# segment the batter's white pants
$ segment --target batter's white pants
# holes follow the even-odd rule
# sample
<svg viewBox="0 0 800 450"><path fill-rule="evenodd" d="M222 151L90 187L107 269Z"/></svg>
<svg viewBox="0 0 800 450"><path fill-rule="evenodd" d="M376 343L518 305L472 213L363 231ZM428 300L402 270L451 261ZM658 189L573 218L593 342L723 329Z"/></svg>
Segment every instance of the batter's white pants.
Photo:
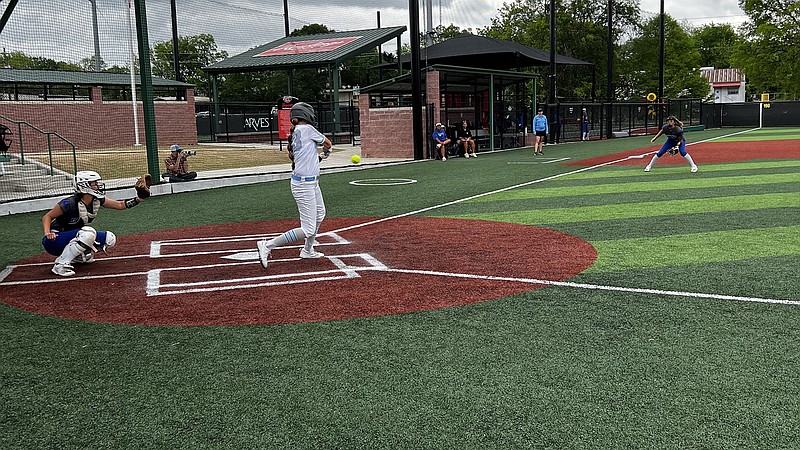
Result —
<svg viewBox="0 0 800 450"><path fill-rule="evenodd" d="M325 217L326 211L318 179L314 181L305 181L291 180L291 192L297 204L302 229L307 239L313 240L321 223Z"/></svg>

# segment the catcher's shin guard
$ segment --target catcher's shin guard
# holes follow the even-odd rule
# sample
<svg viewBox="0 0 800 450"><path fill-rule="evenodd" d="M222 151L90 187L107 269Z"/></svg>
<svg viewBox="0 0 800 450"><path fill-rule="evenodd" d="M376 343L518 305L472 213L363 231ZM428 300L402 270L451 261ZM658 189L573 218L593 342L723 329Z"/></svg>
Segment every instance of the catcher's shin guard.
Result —
<svg viewBox="0 0 800 450"><path fill-rule="evenodd" d="M59 264L68 264L80 256L86 251L95 251L94 244L97 233L95 229L85 225L66 246L55 262Z"/></svg>

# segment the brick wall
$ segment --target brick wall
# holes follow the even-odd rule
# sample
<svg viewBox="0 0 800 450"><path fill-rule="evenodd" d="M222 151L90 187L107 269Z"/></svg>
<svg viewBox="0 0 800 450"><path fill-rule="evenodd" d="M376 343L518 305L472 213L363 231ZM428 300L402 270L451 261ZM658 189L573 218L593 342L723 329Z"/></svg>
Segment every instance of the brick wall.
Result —
<svg viewBox="0 0 800 450"><path fill-rule="evenodd" d="M56 132L71 142L79 149L95 149L133 146L135 142L132 107L131 102L103 102L100 88L96 87L91 89L92 102L84 102L39 101L33 102L0 102L0 114L13 120L26 122L43 130ZM190 89L186 92L186 101L155 101L155 116L158 147L166 147L174 143L185 145L197 145L197 136L195 116L194 91ZM138 101L139 143L146 144L142 104ZM28 131L23 130L27 138Z"/></svg>
<svg viewBox="0 0 800 450"><path fill-rule="evenodd" d="M367 157L404 158L412 159L414 155L413 140L413 116L411 107L370 108L369 94L360 94L358 102L360 123L361 155ZM426 94L427 102L434 104L434 118L440 113L439 80L439 72L426 72ZM424 123L427 107L423 104L423 144L425 148L422 154L427 154L428 147L431 143L430 134L427 130L428 126Z"/></svg>
<svg viewBox="0 0 800 450"><path fill-rule="evenodd" d="M369 94L359 94L359 101L361 152L362 157L399 158L414 158L412 119L412 107L377 108L373 109L369 108Z"/></svg>

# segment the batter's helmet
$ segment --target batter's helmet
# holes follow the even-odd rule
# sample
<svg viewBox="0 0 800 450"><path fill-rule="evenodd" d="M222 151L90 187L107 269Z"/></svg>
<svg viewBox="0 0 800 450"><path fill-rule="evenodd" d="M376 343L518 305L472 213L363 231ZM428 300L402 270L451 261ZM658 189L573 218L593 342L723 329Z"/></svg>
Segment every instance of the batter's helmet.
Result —
<svg viewBox="0 0 800 450"><path fill-rule="evenodd" d="M306 121L312 125L316 125L316 118L313 107L309 104L304 102L298 102L291 107L290 116L291 119L301 119Z"/></svg>

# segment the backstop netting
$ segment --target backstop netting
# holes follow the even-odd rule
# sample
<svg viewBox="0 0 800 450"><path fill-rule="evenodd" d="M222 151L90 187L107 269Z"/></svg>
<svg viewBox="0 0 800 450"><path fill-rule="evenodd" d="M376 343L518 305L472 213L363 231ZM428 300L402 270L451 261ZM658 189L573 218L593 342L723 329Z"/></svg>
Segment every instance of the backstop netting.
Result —
<svg viewBox="0 0 800 450"><path fill-rule="evenodd" d="M285 36L284 0L0 0L0 12L4 13L0 37L2 64L0 75L0 202L71 194L71 178L77 170L96 170L103 176L109 189L129 187L142 172L162 171L172 143L199 152L190 158L190 170L202 172L285 162L286 154L271 146L245 148L221 145L197 147L198 142L207 140L212 83L201 68ZM378 6L372 2L299 2L288 0L288 31L321 25L330 31L351 31L383 27L408 26L408 1L392 0ZM263 125L279 95L286 94L287 75L275 73L248 77L227 76L219 79L220 103L241 101L239 114L253 126ZM496 9L488 2L475 2L434 0L432 13L420 12L421 30L429 19L435 25L452 24L465 28L474 23L488 24ZM146 124L142 101L139 32L146 23L146 33L142 38L149 51L155 119ZM177 74L173 49L173 5L176 31L179 36ZM148 139L155 137L159 155L148 154ZM366 68L377 63L377 48L362 65ZM396 42L388 42L381 51L396 54ZM137 21L137 9L145 12L146 22Z"/></svg>

